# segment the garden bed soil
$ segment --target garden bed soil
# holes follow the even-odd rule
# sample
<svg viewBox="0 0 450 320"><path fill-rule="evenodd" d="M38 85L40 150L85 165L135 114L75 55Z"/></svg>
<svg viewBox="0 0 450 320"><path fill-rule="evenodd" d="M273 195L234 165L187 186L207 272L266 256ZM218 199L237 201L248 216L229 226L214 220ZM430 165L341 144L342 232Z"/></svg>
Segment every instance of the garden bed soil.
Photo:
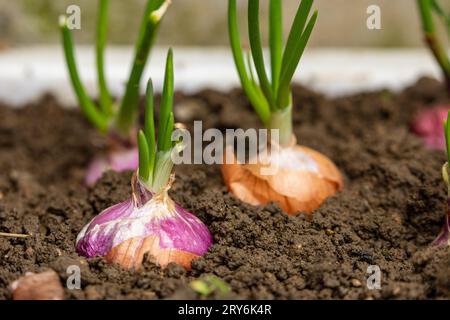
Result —
<svg viewBox="0 0 450 320"><path fill-rule="evenodd" d="M313 148L332 158L345 176L345 189L325 202L310 220L301 214L294 217L285 215L275 204L258 207L244 204L228 193L223 184L218 166L194 165L176 167L177 179L171 191L173 198L207 224L214 237L214 244L205 256L193 262L190 273L174 263L163 271L149 260L139 271L127 271L106 263L101 258L87 259L77 256L74 246L76 237L83 226L105 208L129 197L131 173L108 173L92 189L82 185L85 168L92 157L104 145L104 140L92 130L77 109L63 109L50 95L19 110L0 105L0 232L32 234L26 239L0 237L0 299L12 298L8 286L22 274L54 269L65 287L68 266L77 265L81 267L82 289L78 290L65 289L66 299L124 299L199 298L189 285L193 279L213 274L223 279L233 289L228 298L275 299L335 299L450 298L450 247L435 248L428 246L439 231L444 218L446 191L440 174L445 158L443 152L426 150L420 141L409 132L410 119L419 108L446 101L445 91L438 81L422 78L418 83L398 94L382 91L332 99L299 87L294 88L295 105L294 112L295 132L299 143ZM242 92L236 90L226 93L206 90L193 95L176 94L175 117L189 125L196 119L204 121L203 126L220 128L252 127L259 124ZM368 265L378 265L382 271L381 290L369 290L366 285Z"/></svg>

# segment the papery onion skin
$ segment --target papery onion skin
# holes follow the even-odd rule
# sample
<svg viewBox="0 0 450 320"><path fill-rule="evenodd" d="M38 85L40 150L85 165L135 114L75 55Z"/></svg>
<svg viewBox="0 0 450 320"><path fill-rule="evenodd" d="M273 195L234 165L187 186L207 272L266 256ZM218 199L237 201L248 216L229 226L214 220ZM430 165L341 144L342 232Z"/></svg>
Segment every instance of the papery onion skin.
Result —
<svg viewBox="0 0 450 320"><path fill-rule="evenodd" d="M154 195L142 188L135 188L135 196L128 200L107 209L97 216L87 225L83 229L77 237L76 249L79 254L87 257L104 256L107 261L117 263L125 268L140 268L145 253L149 253L162 268L171 262L179 263L189 270L192 260L205 254L212 243L212 237L207 228L198 218L173 202L165 192L159 195ZM143 193L136 195L138 189Z"/></svg>
<svg viewBox="0 0 450 320"><path fill-rule="evenodd" d="M411 128L412 132L421 138L426 146L431 149L445 150L445 137L443 125L444 121L447 119L448 113L450 106L439 106L420 111L415 118L412 123Z"/></svg>
<svg viewBox="0 0 450 320"><path fill-rule="evenodd" d="M126 149L114 151L106 155L98 156L92 161L88 167L87 172L85 178L85 185L91 186L95 184L102 176L106 171L111 170L117 172L119 172L131 170L135 170L138 166L138 151L136 147L131 149Z"/></svg>
<svg viewBox="0 0 450 320"><path fill-rule="evenodd" d="M263 205L272 202L278 203L283 210L292 216L302 212L310 213L319 207L325 199L333 195L343 188L343 179L341 174L335 165L326 157L318 152L306 147L293 145L282 149L280 158L286 152L292 155L301 155L300 158L305 160L305 165L299 170L292 167L286 168L280 165L277 172L273 175L261 175L261 169L265 166L262 164L223 164L221 167L225 183L230 191L238 198L247 203L254 205Z"/></svg>
<svg viewBox="0 0 450 320"><path fill-rule="evenodd" d="M450 199L448 199L447 202L447 209L444 226L443 227L441 232L437 238L433 241L432 245L437 246L439 246L450 245Z"/></svg>

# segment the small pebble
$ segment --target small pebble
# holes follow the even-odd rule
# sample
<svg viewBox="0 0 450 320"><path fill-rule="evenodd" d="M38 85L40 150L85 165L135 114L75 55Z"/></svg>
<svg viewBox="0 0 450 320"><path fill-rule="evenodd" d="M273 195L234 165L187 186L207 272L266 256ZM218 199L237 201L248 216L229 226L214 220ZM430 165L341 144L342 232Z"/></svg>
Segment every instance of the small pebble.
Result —
<svg viewBox="0 0 450 320"><path fill-rule="evenodd" d="M57 273L52 270L51 270L36 274L30 272L21 277L10 285L10 288L12 292L13 300L62 300L64 297L64 291Z"/></svg>
<svg viewBox="0 0 450 320"><path fill-rule="evenodd" d="M352 279L351 282L352 286L356 287L360 287L362 285L361 281L360 281L357 279Z"/></svg>

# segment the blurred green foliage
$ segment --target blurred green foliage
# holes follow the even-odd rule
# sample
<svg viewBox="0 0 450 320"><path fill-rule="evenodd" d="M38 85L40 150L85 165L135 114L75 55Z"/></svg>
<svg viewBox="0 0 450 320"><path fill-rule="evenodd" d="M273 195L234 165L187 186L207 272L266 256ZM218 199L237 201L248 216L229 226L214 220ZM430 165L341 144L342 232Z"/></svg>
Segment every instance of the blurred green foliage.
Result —
<svg viewBox="0 0 450 320"><path fill-rule="evenodd" d="M418 15L414 0L316 0L314 5L319 11L319 18L310 43L313 46L417 46L422 44ZM97 0L0 0L0 45L15 46L25 44L56 43L60 40L57 28L58 16L65 12L68 5L75 4L80 6L82 30L74 32L77 43L93 43L97 4ZM164 45L195 45L215 45L228 46L226 18L227 0L172 0L172 5L161 28L158 43ZM131 44L135 40L141 16L146 0L111 0L109 43L118 44ZM374 4L380 6L382 14L382 30L370 30L366 29L367 7ZM285 18L285 31L287 32L296 8L300 0L283 0ZM242 37L246 38L246 0L238 0ZM267 0L261 0L261 22L267 20ZM263 26L263 38L267 38L267 29Z"/></svg>

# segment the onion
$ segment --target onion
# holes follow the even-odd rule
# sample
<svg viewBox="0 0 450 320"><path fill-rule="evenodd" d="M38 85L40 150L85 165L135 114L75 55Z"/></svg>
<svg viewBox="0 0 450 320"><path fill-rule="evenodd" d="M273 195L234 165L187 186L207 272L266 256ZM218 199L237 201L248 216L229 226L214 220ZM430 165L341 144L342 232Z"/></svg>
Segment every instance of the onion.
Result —
<svg viewBox="0 0 450 320"><path fill-rule="evenodd" d="M97 157L93 160L89 166L85 177L85 181L86 185L90 186L94 185L97 180L108 170L112 170L116 172L121 172L129 170L135 170L138 166L138 151L136 147L129 149L125 149L114 151L108 154Z"/></svg>
<svg viewBox="0 0 450 320"><path fill-rule="evenodd" d="M445 218L445 222L441 232L435 240L434 240L432 244L436 246L449 245L450 245L450 212L448 208L447 209L447 210ZM449 202L449 200L446 201ZM446 205L449 206L449 204Z"/></svg>
<svg viewBox="0 0 450 320"><path fill-rule="evenodd" d="M153 85L151 79L147 83L145 110L145 120L144 129L139 131L136 139L138 147L138 168L133 176L131 187L132 191L130 199L106 209L85 226L78 236L76 243L76 249L79 254L88 257L103 256L107 261L116 263L125 268L138 268L142 265L145 254L149 254L162 268L173 262L179 264L189 270L191 266L191 261L203 255L212 244L212 237L207 228L199 219L178 205L169 197L168 192L174 179L172 172L174 163L171 156L173 152L180 152L182 146L178 142L171 139L174 128L173 101L174 88L173 53L171 48L167 56L163 90L160 107L158 137L155 130ZM120 166L124 163L117 161Z"/></svg>
<svg viewBox="0 0 450 320"><path fill-rule="evenodd" d="M438 106L428 109L424 110L418 113L413 122L411 129L415 134L421 138L426 146L431 149L445 150L445 138L444 129L442 124L447 118L448 106Z"/></svg>
<svg viewBox="0 0 450 320"><path fill-rule="evenodd" d="M320 153L309 148L297 145L294 138L291 144L285 147L272 148L272 152L255 164L238 164L236 160L231 164L222 164L222 173L228 189L239 199L253 205L262 205L272 202L278 203L282 209L293 216L301 211L309 213L318 208L324 200L343 188L343 179L338 169L329 159ZM273 174L264 174L263 168L269 169L269 165L277 169ZM227 153L232 151L227 148Z"/></svg>
<svg viewBox="0 0 450 320"><path fill-rule="evenodd" d="M107 261L116 263L125 268L139 268L142 264L145 254L149 253L162 268L172 262L177 263L190 270L191 261L203 255L212 244L212 237L207 228L198 218L175 203L167 194L171 181L160 193L155 194L150 191L134 176L132 184L132 198L106 209L85 226L77 238L76 249L79 254L86 257L104 256Z"/></svg>

